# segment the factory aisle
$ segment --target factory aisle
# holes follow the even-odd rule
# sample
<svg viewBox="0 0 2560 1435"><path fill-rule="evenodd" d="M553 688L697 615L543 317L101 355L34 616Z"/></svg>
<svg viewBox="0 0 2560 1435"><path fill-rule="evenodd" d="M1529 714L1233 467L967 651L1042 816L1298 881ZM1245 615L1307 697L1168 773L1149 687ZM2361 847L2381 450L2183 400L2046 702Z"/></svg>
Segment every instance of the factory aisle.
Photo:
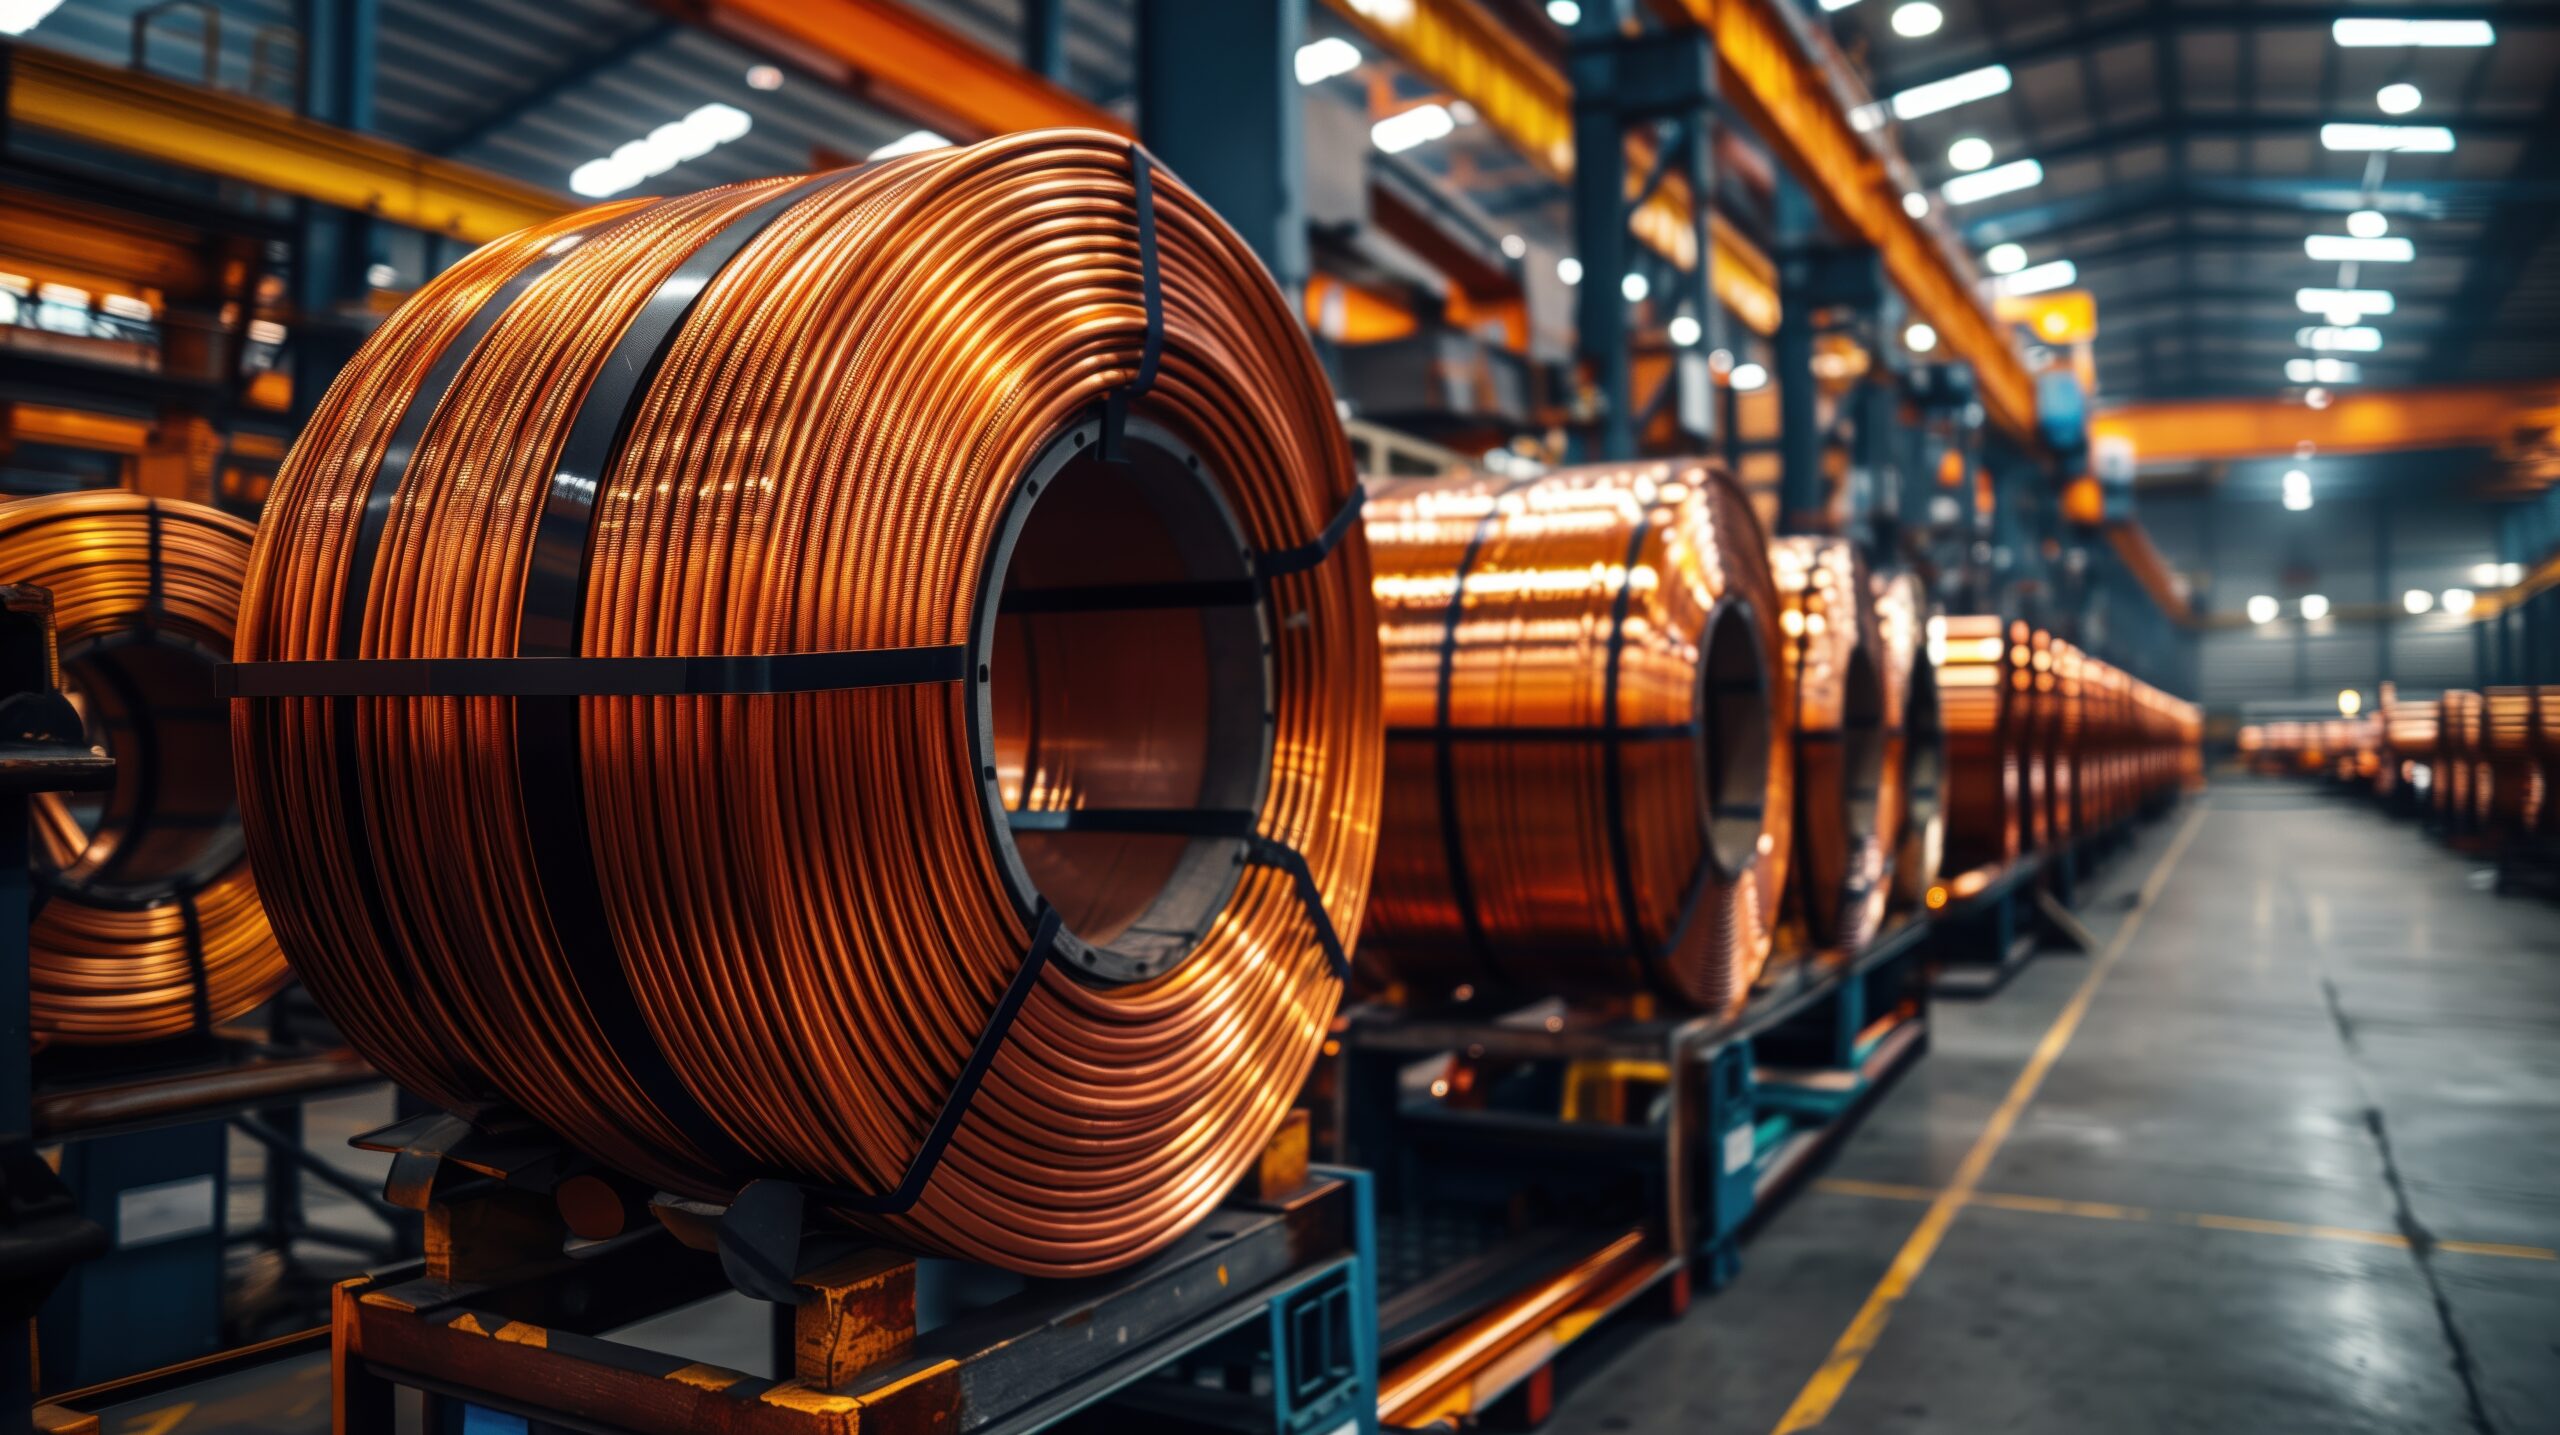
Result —
<svg viewBox="0 0 2560 1435"><path fill-rule="evenodd" d="M1932 1049L1822 1174L1748 1244L1739 1282L1671 1327L1631 1323L1569 1370L1553 1427L1557 1432L1814 1429L1852 1431L2537 1431L2560 1397L2560 908L2480 890L2470 862L2343 796L2230 779L2112 863L2083 909L2112 959L2046 958L1988 1003L1938 1005ZM2137 920L2135 893L2174 860ZM1934 1213L1944 1234L1915 1273ZM1944 1196L1972 1174L1970 1201ZM2050 1066L2023 1094L2021 1073Z"/></svg>

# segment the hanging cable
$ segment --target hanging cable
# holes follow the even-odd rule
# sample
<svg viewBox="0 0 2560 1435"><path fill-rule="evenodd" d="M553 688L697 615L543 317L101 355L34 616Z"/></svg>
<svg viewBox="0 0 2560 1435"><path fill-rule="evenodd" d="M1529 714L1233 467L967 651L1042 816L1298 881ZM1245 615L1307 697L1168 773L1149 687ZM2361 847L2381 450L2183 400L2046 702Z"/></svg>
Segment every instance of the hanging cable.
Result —
<svg viewBox="0 0 2560 1435"><path fill-rule="evenodd" d="M1767 961L1792 853L1793 795L1786 715L1793 713L1792 673L1779 660L1779 601L1758 522L1732 481L1701 463L1567 469L1525 484L1477 476L1390 489L1370 506L1386 672L1389 767L1377 886L1362 955L1419 1002L1443 1002L1481 987L1521 992L1625 995L1651 990L1711 1011L1740 1003Z"/></svg>
<svg viewBox="0 0 2560 1435"><path fill-rule="evenodd" d="M208 507L103 491L30 498L0 503L0 574L53 592L65 683L94 740L118 762L112 788L101 794L45 794L33 801L36 913L30 934L31 1025L40 1040L68 1045L126 1044L178 1037L237 1017L271 998L290 978L246 859L232 781L226 714L215 692L215 668L232 657L234 627L252 536L248 525Z"/></svg>
<svg viewBox="0 0 2560 1435"><path fill-rule="evenodd" d="M235 719L250 837L282 933L318 999L385 1071L457 1111L518 1108L607 1164L673 1191L723 1201L754 1180L799 1185L901 1243L1051 1277L1106 1271L1161 1249L1221 1199L1287 1111L1339 997L1341 944L1363 911L1379 787L1377 644L1355 477L1327 383L1292 311L1242 240L1126 139L1040 131L824 175L599 207L496 241L437 279L384 324L329 393L277 482L251 575Z"/></svg>

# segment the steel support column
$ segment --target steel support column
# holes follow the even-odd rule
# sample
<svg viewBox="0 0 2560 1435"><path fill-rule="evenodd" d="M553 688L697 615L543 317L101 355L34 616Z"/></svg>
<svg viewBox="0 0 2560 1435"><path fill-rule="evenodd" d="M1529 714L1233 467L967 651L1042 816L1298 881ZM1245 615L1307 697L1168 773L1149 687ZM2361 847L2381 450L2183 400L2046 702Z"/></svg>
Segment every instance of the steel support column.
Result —
<svg viewBox="0 0 2560 1435"><path fill-rule="evenodd" d="M1577 354L1598 400L1590 431L1578 440L1582 459L1611 460L1634 457L1646 420L1668 404L1683 432L1701 440L1711 438L1715 423L1696 344L1677 354L1660 391L1644 404L1633 394L1634 307L1649 303L1666 325L1684 307L1703 333L1716 330L1709 220L1703 203L1689 209L1695 263L1687 272L1665 271L1658 286L1648 277L1645 298L1630 299L1627 277L1644 272L1632 227L1676 172L1692 196L1712 193L1710 164L1715 88L1712 46L1704 33L1627 34L1624 0L1597 0L1586 6L1572 37L1567 73L1572 93L1573 168L1570 180L1575 256L1583 268L1576 304ZM1643 174L1630 170L1630 133L1658 126Z"/></svg>
<svg viewBox="0 0 2560 1435"><path fill-rule="evenodd" d="M1820 264L1820 222L1811 196L1793 176L1781 172L1775 184L1775 220L1780 278L1780 321L1774 340L1774 377L1779 389L1781 468L1777 529L1782 533L1822 532L1828 528L1817 388L1813 370Z"/></svg>
<svg viewBox="0 0 2560 1435"><path fill-rule="evenodd" d="M1068 70L1065 48L1065 20L1066 0L1022 0L1021 36L1023 67L1053 83L1065 84Z"/></svg>
<svg viewBox="0 0 2560 1435"><path fill-rule="evenodd" d="M1151 150L1243 235L1295 302L1307 282L1311 266L1306 223L1303 105L1293 66L1305 32L1304 0L1222 0L1217 5L1188 0L1141 0L1138 11L1140 136Z"/></svg>
<svg viewBox="0 0 2560 1435"><path fill-rule="evenodd" d="M291 339L295 429L299 429L361 342L363 334L344 314L368 296L367 272L371 263L372 224L366 216L305 199L300 206L294 265L295 320ZM307 118L358 133L372 129L378 0L300 0L297 8L302 37L302 114Z"/></svg>

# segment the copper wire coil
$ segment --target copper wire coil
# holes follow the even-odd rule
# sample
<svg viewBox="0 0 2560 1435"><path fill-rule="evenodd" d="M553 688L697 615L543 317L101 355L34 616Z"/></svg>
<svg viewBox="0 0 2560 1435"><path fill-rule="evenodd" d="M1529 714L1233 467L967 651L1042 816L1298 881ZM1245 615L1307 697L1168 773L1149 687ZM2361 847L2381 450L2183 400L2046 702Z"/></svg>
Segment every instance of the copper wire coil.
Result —
<svg viewBox="0 0 2560 1435"><path fill-rule="evenodd" d="M2439 697L2439 759L2435 776L2434 806L2439 815L2460 827L2468 827L2474 819L2480 756L2480 727L2483 705L2481 693L2465 690L2448 690Z"/></svg>
<svg viewBox="0 0 2560 1435"><path fill-rule="evenodd" d="M273 996L291 977L269 924L244 849L232 782L226 715L214 689L215 665L228 661L252 534L247 524L209 508L121 493L80 493L0 503L0 574L53 591L65 686L98 744L118 760L114 786L104 794L41 794L31 806L38 909L30 931L30 1025L42 1041L71 1045L125 1044L170 1038L240 1016Z"/></svg>
<svg viewBox="0 0 2560 1435"><path fill-rule="evenodd" d="M1872 937L1892 896L1893 832L1886 824L1902 812L1901 737L1894 731L1885 690L1887 658L1867 566L1854 544L1840 537L1789 536L1772 540L1769 555L1782 602L1780 661L1795 677L1796 844L1794 893L1809 936L1816 948L1856 952Z"/></svg>
<svg viewBox="0 0 2560 1435"><path fill-rule="evenodd" d="M2049 761L2047 799L2049 840L2057 846L2071 843L2082 831L2079 796L2081 723L2080 656L2076 647L2058 638L2051 638L2046 650L2050 664L2036 675L2039 688L2047 700L2048 745Z"/></svg>
<svg viewBox="0 0 2560 1435"><path fill-rule="evenodd" d="M2014 862L2022 851L2024 706L2012 684L2011 644L2007 620L1991 615L1948 615L1944 620L1944 649L1938 679L1948 758L1944 868L1954 872Z"/></svg>
<svg viewBox="0 0 2560 1435"><path fill-rule="evenodd" d="M1946 743L1935 662L1930 657L1930 604L1920 579L1908 571L1876 576L1873 585L1873 605L1884 660L1888 771L1899 776L1880 790L1879 826L1894 846L1892 891L1898 901L1921 906L1939 874L1945 840Z"/></svg>
<svg viewBox="0 0 2560 1435"><path fill-rule="evenodd" d="M2479 726L2481 748L2476 809L2481 823L2501 835L2522 835L2538 828L2543 797L2537 735L2538 690L2530 686L2489 687L2482 696Z"/></svg>
<svg viewBox="0 0 2560 1435"><path fill-rule="evenodd" d="M1540 993L1621 995L1651 990L1710 1011L1739 1004L1769 958L1791 857L1793 786L1784 716L1793 710L1792 674L1780 660L1779 601L1760 528L1742 495L1720 471L1700 463L1569 469L1521 484L1479 476L1391 490L1371 502L1369 523L1384 647L1390 751L1379 865L1362 955L1418 1001L1438 1001L1480 986Z"/></svg>
<svg viewBox="0 0 2560 1435"><path fill-rule="evenodd" d="M1147 333L1138 155L1102 133L1038 131L825 175L595 207L490 244L432 282L381 327L331 390L274 486L243 612L242 654L256 660L775 653L966 645L964 681L756 695L259 699L234 705L244 804L278 926L318 998L378 1066L454 1110L518 1107L612 1168L714 1201L761 1174L879 1193L905 1172L1050 904L1067 929L916 1205L863 1223L899 1243L1053 1277L1105 1271L1160 1250L1221 1199L1287 1111L1339 997L1311 917L1280 870L1244 866L1240 838L1014 829L1014 813L1231 806L1303 854L1334 925L1355 932L1367 892L1380 778L1376 628L1358 533L1311 570L1254 583L1242 555L1310 544L1357 489L1330 391L1293 311L1244 244L1172 176L1153 171L1151 222L1163 317L1160 370L1128 407L1126 463L1094 459L1104 398L1140 381ZM1189 583L1258 594L1199 607L1056 590ZM592 473L567 461L596 437Z"/></svg>

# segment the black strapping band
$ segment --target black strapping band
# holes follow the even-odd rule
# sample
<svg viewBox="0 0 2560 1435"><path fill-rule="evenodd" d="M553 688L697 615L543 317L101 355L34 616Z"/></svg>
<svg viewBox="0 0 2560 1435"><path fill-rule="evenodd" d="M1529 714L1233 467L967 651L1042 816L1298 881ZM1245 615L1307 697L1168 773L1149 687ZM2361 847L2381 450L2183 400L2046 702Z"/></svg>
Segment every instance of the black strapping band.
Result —
<svg viewBox="0 0 2560 1435"><path fill-rule="evenodd" d="M1132 144L1130 151L1142 307L1144 316L1140 361L1130 384L1106 394L1101 407L1100 460L1113 463L1126 462L1125 433L1130 401L1152 390L1160 366L1164 329L1163 307L1153 200L1152 159L1142 146Z"/></svg>
<svg viewBox="0 0 2560 1435"><path fill-rule="evenodd" d="M1292 548L1259 554L1256 559L1256 572L1266 580L1312 570L1325 562L1359 521L1365 506L1366 491L1356 486L1328 521L1316 540Z"/></svg>

